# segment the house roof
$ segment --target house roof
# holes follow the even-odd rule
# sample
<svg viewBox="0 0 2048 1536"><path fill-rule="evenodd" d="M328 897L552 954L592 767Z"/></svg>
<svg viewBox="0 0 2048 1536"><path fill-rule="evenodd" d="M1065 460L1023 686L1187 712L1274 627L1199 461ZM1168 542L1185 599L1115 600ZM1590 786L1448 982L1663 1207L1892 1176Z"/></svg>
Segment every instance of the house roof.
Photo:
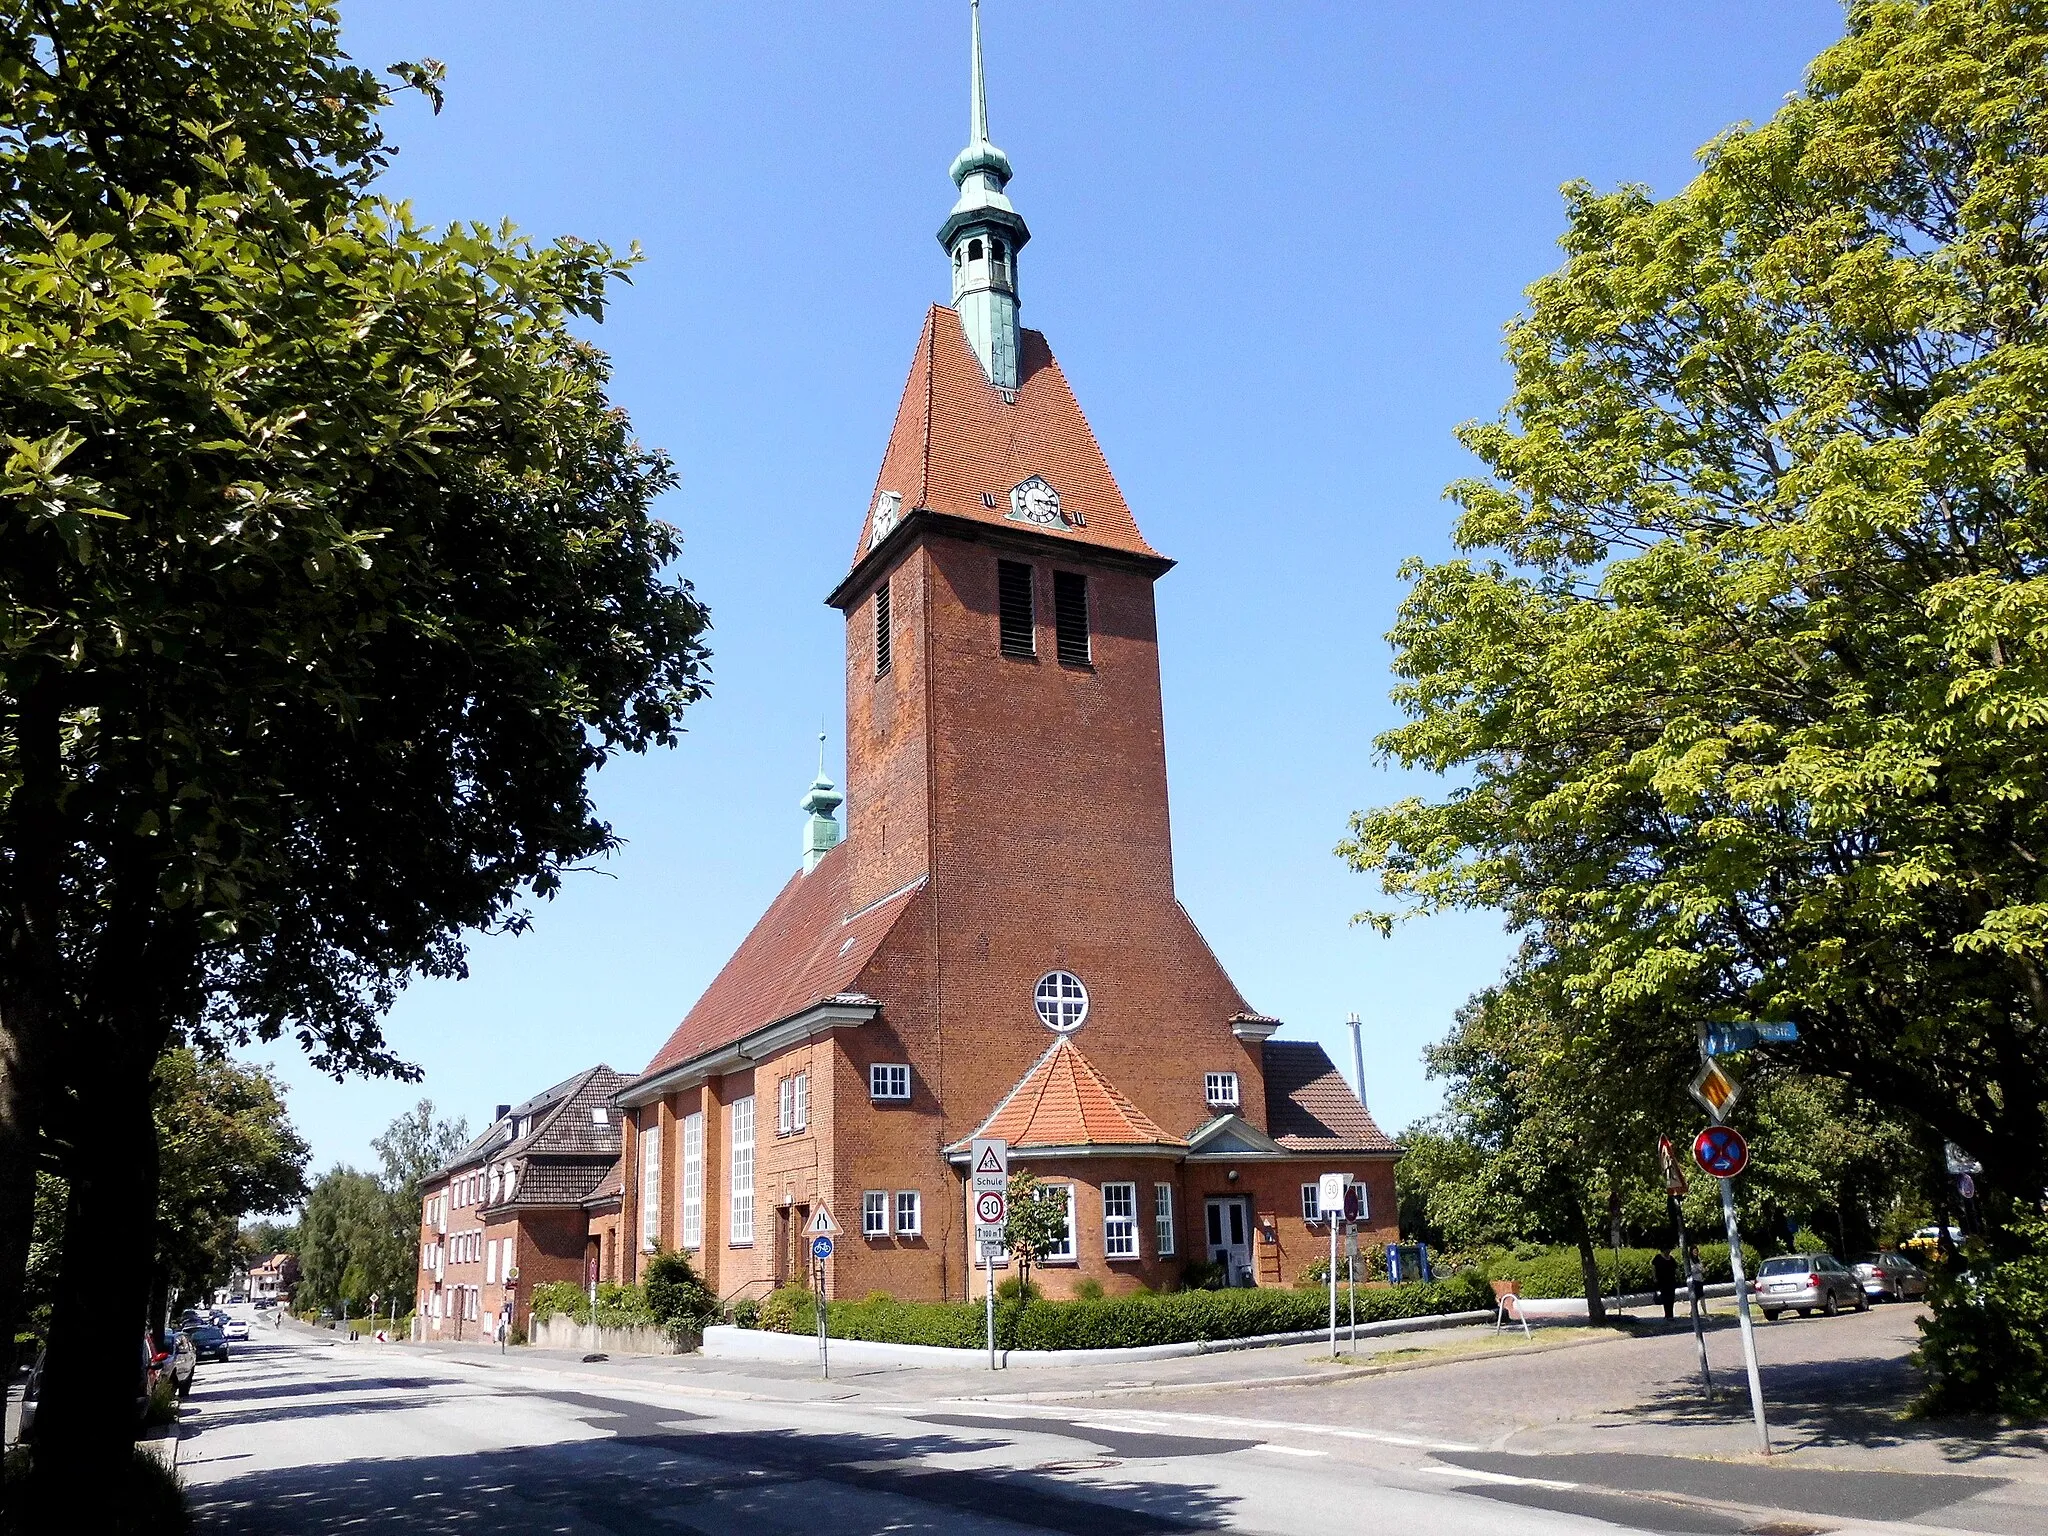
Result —
<svg viewBox="0 0 2048 1536"><path fill-rule="evenodd" d="M515 1158L554 1157L612 1159L620 1154L621 1134L617 1113L610 1108L611 1097L631 1079L603 1064L581 1071L515 1106L496 1119L435 1175ZM531 1121L525 1135L516 1134L521 1120ZM591 1112L603 1108L605 1117L599 1121Z"/></svg>
<svg viewBox="0 0 2048 1536"><path fill-rule="evenodd" d="M1098 443L1041 332L1021 331L1018 386L1012 400L988 381L961 328L956 311L934 304L927 315L855 554L856 565L873 545L873 518L885 492L900 496L900 515L922 508L1012 530L1032 530L1072 543L1158 558L1139 530ZM1056 490L1065 522L1044 526L1012 519L1010 492L1035 474Z"/></svg>
<svg viewBox="0 0 2048 1536"><path fill-rule="evenodd" d="M1013 1149L1040 1146L1187 1146L1186 1141L1163 1130L1108 1081L1067 1036L1058 1037L973 1135L1004 1139Z"/></svg>
<svg viewBox="0 0 2048 1536"><path fill-rule="evenodd" d="M584 1198L583 1204L596 1205L609 1201L622 1200L624 1187L624 1166L622 1157L614 1161L599 1183Z"/></svg>
<svg viewBox="0 0 2048 1536"><path fill-rule="evenodd" d="M825 855L810 873L795 873L641 1075L640 1082L739 1039L757 1029L848 991L882 943L922 880L854 912L848 906L852 862L844 842Z"/></svg>
<svg viewBox="0 0 2048 1536"><path fill-rule="evenodd" d="M1282 1146L1299 1151L1398 1151L1397 1144L1381 1130L1320 1045L1311 1042L1269 1040L1262 1045L1268 1131Z"/></svg>

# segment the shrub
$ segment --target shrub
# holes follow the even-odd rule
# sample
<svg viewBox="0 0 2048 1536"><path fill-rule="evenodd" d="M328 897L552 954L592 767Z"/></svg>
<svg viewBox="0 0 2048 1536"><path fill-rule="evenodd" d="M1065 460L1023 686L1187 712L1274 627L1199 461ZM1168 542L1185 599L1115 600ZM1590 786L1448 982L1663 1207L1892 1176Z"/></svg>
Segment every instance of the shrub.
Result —
<svg viewBox="0 0 2048 1536"><path fill-rule="evenodd" d="M788 1285L775 1290L761 1303L758 1316L758 1327L765 1331L784 1333L816 1332L815 1304L811 1292L800 1286Z"/></svg>
<svg viewBox="0 0 2048 1536"><path fill-rule="evenodd" d="M658 1250L647 1262L643 1272L646 1310L665 1327L696 1327L718 1311L716 1298L703 1284L686 1257L678 1252Z"/></svg>
<svg viewBox="0 0 2048 1536"><path fill-rule="evenodd" d="M1015 1301L1021 1298L1029 1300L1037 1300L1042 1298L1042 1292L1035 1283L1026 1282L1017 1276L1009 1276L999 1282L996 1289L996 1294L999 1301Z"/></svg>
<svg viewBox="0 0 2048 1536"><path fill-rule="evenodd" d="M1519 1248L1512 1256L1472 1257L1467 1273L1486 1278L1520 1281L1522 1294L1532 1299L1584 1297L1584 1282L1577 1248L1561 1246L1544 1249ZM1626 1292L1649 1292L1655 1287L1652 1262L1658 1249L1628 1248L1621 1250L1620 1288ZM1726 1243L1701 1245L1703 1267L1708 1283L1724 1283L1732 1278ZM1596 1252L1602 1294L1611 1297L1616 1289L1615 1255L1611 1249ZM1745 1273L1753 1278L1759 1263L1757 1252L1745 1244Z"/></svg>
<svg viewBox="0 0 2048 1536"><path fill-rule="evenodd" d="M541 1323L559 1314L575 1315L585 1307L586 1297L583 1288L573 1282L564 1281L537 1285L532 1292L531 1313L534 1322Z"/></svg>
<svg viewBox="0 0 2048 1536"><path fill-rule="evenodd" d="M1104 1299L1104 1290L1100 1280L1089 1278L1080 1282L1075 1291L1076 1300L1093 1301Z"/></svg>
<svg viewBox="0 0 2048 1536"><path fill-rule="evenodd" d="M1802 1255L1818 1255L1831 1253L1831 1249L1827 1241L1810 1227L1801 1227L1795 1232L1792 1252Z"/></svg>
<svg viewBox="0 0 2048 1536"><path fill-rule="evenodd" d="M2048 1218L2023 1216L1991 1243L1970 1242L1958 1263L1940 1267L1930 1274L1931 1316L1919 1323L1923 1338L1913 1358L1929 1379L1915 1410L1922 1414L1997 1413L2024 1420L2048 1417Z"/></svg>
<svg viewBox="0 0 2048 1536"><path fill-rule="evenodd" d="M760 1326L761 1303L753 1298L742 1298L733 1302L728 1309L727 1315L732 1325L741 1328L754 1329Z"/></svg>
<svg viewBox="0 0 2048 1536"><path fill-rule="evenodd" d="M605 1284L597 1287L595 1325L603 1327L659 1326L659 1321L650 1311L646 1295L639 1286ZM588 1292L573 1282L552 1282L535 1287L531 1303L533 1320L539 1324L559 1314L580 1325L589 1325L593 1321Z"/></svg>

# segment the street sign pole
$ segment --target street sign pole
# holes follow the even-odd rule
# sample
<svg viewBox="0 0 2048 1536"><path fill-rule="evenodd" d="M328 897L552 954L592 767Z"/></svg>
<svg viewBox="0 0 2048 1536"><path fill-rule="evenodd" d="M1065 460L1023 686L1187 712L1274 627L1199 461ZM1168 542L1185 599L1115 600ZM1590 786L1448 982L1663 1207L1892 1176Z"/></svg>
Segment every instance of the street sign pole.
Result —
<svg viewBox="0 0 2048 1536"><path fill-rule="evenodd" d="M1768 1456L1771 1452L1752 1323L1749 1293L1745 1274L1731 1179L1720 1179L1721 1196L1731 1256L1731 1270L1737 1293L1740 1331L1745 1357L1749 1388L1761 1454Z"/></svg>
<svg viewBox="0 0 2048 1536"><path fill-rule="evenodd" d="M985 1315L990 1370L997 1370L994 1300L995 1285L994 1260L1001 1248L1007 1216L1008 1188L1008 1143L998 1138L975 1138L970 1143L970 1197L974 1208L973 1240L986 1268Z"/></svg>
<svg viewBox="0 0 2048 1536"><path fill-rule="evenodd" d="M1720 1139L1712 1128L1695 1142L1695 1157L1699 1157L1709 1142L1717 1160L1733 1154L1732 1162L1707 1167L1719 1184L1738 1307L1738 1320L1760 1453L1768 1458L1771 1450L1755 1343L1748 1284L1744 1266L1732 1181L1747 1165L1747 1147L1737 1132ZM1712 1058L1705 1024L1700 1028L1700 1052L1704 1065L1692 1088L1696 1098L1706 1105L1717 1129L1739 1093L1736 1085Z"/></svg>
<svg viewBox="0 0 2048 1536"><path fill-rule="evenodd" d="M1320 1176L1318 1189L1319 1213L1329 1226L1329 1283L1328 1316L1329 1345L1332 1358L1336 1355L1337 1323L1337 1277L1338 1231L1346 1213L1345 1187L1349 1179L1342 1173L1325 1173Z"/></svg>

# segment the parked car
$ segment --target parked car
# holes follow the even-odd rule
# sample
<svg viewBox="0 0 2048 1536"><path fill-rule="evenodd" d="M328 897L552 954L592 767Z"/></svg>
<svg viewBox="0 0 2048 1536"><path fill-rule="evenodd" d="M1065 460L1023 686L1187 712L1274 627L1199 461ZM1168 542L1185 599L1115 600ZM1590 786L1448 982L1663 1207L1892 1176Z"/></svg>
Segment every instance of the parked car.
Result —
<svg viewBox="0 0 2048 1536"><path fill-rule="evenodd" d="M32 1439L34 1422L40 1398L46 1352L39 1351L25 1382L17 1432L19 1441L26 1442Z"/></svg>
<svg viewBox="0 0 2048 1536"><path fill-rule="evenodd" d="M229 1305L243 1305L248 1303L249 1298L246 1294L237 1292L229 1295Z"/></svg>
<svg viewBox="0 0 2048 1536"><path fill-rule="evenodd" d="M1909 1300L1926 1296L1927 1273L1905 1255L1895 1252L1875 1252L1865 1256L1852 1267L1866 1295L1875 1300Z"/></svg>
<svg viewBox="0 0 2048 1536"><path fill-rule="evenodd" d="M276 1306L276 1299L272 1297L258 1296L251 1305L258 1310L265 1310Z"/></svg>
<svg viewBox="0 0 2048 1536"><path fill-rule="evenodd" d="M249 1325L247 1321L239 1318L231 1318L224 1326L223 1331L230 1342L246 1342L249 1337Z"/></svg>
<svg viewBox="0 0 2048 1536"><path fill-rule="evenodd" d="M153 1363L158 1374L168 1373L172 1378L177 1395L182 1398L188 1395L196 1371L197 1359L196 1349L188 1333L175 1330L164 1339Z"/></svg>
<svg viewBox="0 0 2048 1536"><path fill-rule="evenodd" d="M214 1359L224 1363L229 1359L229 1347L227 1337L221 1328L209 1323L205 1323L183 1331L182 1336L190 1342L198 1360Z"/></svg>
<svg viewBox="0 0 2048 1536"><path fill-rule="evenodd" d="M1846 1305L1858 1311L1867 1311L1871 1303L1858 1277L1830 1255L1783 1255L1764 1260L1752 1289L1766 1318L1773 1321L1784 1311L1796 1309L1802 1316L1810 1316L1817 1308L1832 1317Z"/></svg>

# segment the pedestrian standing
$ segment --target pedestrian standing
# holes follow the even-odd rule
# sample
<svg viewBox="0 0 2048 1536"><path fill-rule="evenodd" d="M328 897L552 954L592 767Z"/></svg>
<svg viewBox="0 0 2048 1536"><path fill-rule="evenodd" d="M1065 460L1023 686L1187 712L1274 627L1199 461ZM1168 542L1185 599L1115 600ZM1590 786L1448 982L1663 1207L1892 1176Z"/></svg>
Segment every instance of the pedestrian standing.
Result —
<svg viewBox="0 0 2048 1536"><path fill-rule="evenodd" d="M1687 1275L1691 1299L1695 1306L1704 1305L1705 1281L1703 1263L1697 1243L1687 1246Z"/></svg>
<svg viewBox="0 0 2048 1536"><path fill-rule="evenodd" d="M1679 1272L1679 1268L1668 1247L1659 1250L1652 1262L1654 1288L1657 1299L1663 1307L1666 1320L1673 1320Z"/></svg>

